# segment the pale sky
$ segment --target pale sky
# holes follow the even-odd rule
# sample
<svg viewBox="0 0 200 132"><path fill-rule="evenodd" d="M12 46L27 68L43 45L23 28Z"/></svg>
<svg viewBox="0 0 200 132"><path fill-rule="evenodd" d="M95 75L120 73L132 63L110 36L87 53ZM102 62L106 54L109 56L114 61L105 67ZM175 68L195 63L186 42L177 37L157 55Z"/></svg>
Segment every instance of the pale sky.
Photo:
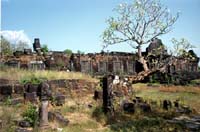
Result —
<svg viewBox="0 0 200 132"><path fill-rule="evenodd" d="M48 44L49 49L62 51L65 49L71 49L74 53L78 50L86 52L100 52L102 48L102 41L100 36L107 26L105 22L109 17L114 15L113 8L114 8L121 3L125 2L129 3L133 0L1 0L1 32L9 38L12 43L18 42L18 39L22 39L28 43L32 44L34 39L39 37L42 44ZM174 37L178 39L183 37L189 40L192 44L196 46L195 52L200 56L200 30L199 26L200 22L200 0L161 0L162 3L169 8L172 14L174 14L179 11L181 11L181 15L180 17L174 26L174 30L168 34L161 36L160 39L162 39L163 43L169 47L172 45L170 40ZM134 50L127 44L120 44L111 46L106 50L113 51L118 51L133 52Z"/></svg>

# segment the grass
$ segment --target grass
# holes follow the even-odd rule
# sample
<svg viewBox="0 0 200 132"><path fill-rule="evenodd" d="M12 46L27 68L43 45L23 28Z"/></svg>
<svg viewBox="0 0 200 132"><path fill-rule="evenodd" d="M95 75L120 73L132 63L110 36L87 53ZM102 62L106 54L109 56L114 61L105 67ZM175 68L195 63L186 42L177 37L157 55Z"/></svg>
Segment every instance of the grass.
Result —
<svg viewBox="0 0 200 132"><path fill-rule="evenodd" d="M28 78L34 77L39 78L44 78L49 80L60 79L81 79L91 81L97 81L96 79L91 77L90 75L77 72L73 72L57 71L43 70L39 71L27 70L12 68L1 68L0 73L0 77L3 78L11 80L22 80Z"/></svg>
<svg viewBox="0 0 200 132"><path fill-rule="evenodd" d="M200 113L200 99L199 101L200 93L200 88L192 86L164 86L160 85L159 87L150 87L145 84L144 84L138 83L140 84L134 84L133 86L136 96L138 96L142 97L146 100L153 100L159 102L166 99L173 101L179 99L181 104L189 106L199 113Z"/></svg>
<svg viewBox="0 0 200 132"><path fill-rule="evenodd" d="M122 132L127 132L131 131L136 132L160 132L158 131L166 132L175 131L176 129L179 131L183 131L184 128L179 125L171 124L167 123L164 117L168 116L170 117L174 117L174 113L170 111L164 111L155 109L150 113L144 113L138 110L133 114L129 114L124 112L120 110L116 111L115 117L110 117L103 114L101 107L102 103L101 101L96 101L92 99L94 93L90 92L86 93L81 93L74 90L66 100L66 103L62 106L55 107L53 106L49 106L49 110L54 111L60 111L65 118L69 119L70 123L66 126L59 125L57 122L50 122L50 126L56 129L54 130L46 130L52 132L57 131L56 128L61 128L65 132L80 132L78 131L85 132L113 132L117 131ZM158 100L168 99L172 100L181 99L182 103L189 105L193 108L193 107L198 110L200 107L198 104L200 104L198 99L200 94L198 89L192 87L192 86L188 87L172 86L168 87L159 85L155 87L151 87L144 84L134 84L133 87L134 87L135 95L143 97L145 99ZM9 120L7 127L4 127L4 131L8 131L9 129L13 130L14 128L13 121L12 123L11 119L21 118L19 113L22 112L29 106L22 104L24 105L18 106L8 106L4 107L4 104L0 107L0 113L1 119ZM88 107L89 103L92 107ZM18 113L17 115L11 113Z"/></svg>
<svg viewBox="0 0 200 132"><path fill-rule="evenodd" d="M0 131L3 132L11 132L15 131L15 120L19 119L23 109L24 109L24 106L21 105L11 106L3 104L1 104L0 107L0 120L2 120L2 128L0 128Z"/></svg>
<svg viewBox="0 0 200 132"><path fill-rule="evenodd" d="M159 131L166 132L175 131L175 127L180 131L184 131L182 127L172 124L167 123L164 117L174 117L173 111L167 111L161 110L159 106L153 109L152 113L144 113L138 109L134 114L129 114L124 112L120 110L117 110L114 117L107 116L103 114L102 107L102 101L95 101L93 98L93 91L70 90L70 91L66 93L66 103L62 106L55 107L50 105L49 108L50 111L60 111L65 118L69 119L70 123L66 126L62 126L55 122L50 122L50 126L53 128L62 128L64 132L104 132L113 132L117 131L122 132L134 131L139 132L149 132L147 131L155 132ZM146 100L151 100L159 102L163 100L168 99L172 101L179 99L182 104L187 105L194 109L198 113L200 114L200 88L193 86L166 86L158 84L154 84L151 86L147 86L147 84L138 83L133 85L135 96L139 96L144 98ZM0 77L11 80L21 80L25 78L28 78L33 76L37 78L45 78L49 80L58 79L82 79L90 81L99 81L86 74L70 72L58 71L30 71L18 69L2 69L0 72ZM22 119L21 113L26 110L28 106L27 104L23 104L19 106L10 106L9 98L8 100L0 105L0 120L4 120L4 127L0 131L13 131L15 126L13 120L14 119ZM46 130L54 132L58 130Z"/></svg>

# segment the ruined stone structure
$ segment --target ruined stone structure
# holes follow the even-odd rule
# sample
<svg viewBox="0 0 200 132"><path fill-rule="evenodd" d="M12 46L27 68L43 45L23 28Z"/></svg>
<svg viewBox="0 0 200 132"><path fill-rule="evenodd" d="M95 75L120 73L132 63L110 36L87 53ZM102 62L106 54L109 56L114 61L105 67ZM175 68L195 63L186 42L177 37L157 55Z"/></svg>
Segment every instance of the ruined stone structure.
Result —
<svg viewBox="0 0 200 132"><path fill-rule="evenodd" d="M142 64L138 62L137 54L121 52L108 52L81 54L76 54L68 55L63 52L58 51L54 51L43 54L41 51L40 40L36 38L33 44L33 48L35 52L33 52L29 49L25 49L24 52L16 51L13 56L3 56L0 60L1 64L4 64L12 67L28 69L41 70L47 69L50 70L60 70L81 72L90 74L95 75L116 74L121 75L134 75L144 70L143 69ZM153 39L149 46L147 48L145 52L142 52L143 55L148 62L147 63L150 69L157 67L164 64L168 66L164 70L165 73L172 74L185 71L190 72L198 72L198 65L199 59L192 50L188 51L189 56L184 56L174 57L168 54L162 43L161 39ZM170 59L172 63L169 63Z"/></svg>

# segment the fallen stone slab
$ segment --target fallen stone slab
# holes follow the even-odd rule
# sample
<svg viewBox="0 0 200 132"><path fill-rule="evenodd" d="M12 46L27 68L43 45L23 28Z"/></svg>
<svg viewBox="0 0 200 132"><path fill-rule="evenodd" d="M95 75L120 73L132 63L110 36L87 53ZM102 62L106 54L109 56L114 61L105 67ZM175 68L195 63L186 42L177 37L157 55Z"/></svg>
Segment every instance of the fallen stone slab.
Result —
<svg viewBox="0 0 200 132"><path fill-rule="evenodd" d="M19 126L24 128L29 127L31 127L31 125L28 121L22 120L23 121L19 121Z"/></svg>
<svg viewBox="0 0 200 132"><path fill-rule="evenodd" d="M20 98L13 98L15 99L11 99L11 105L16 105L22 103L24 103L24 99Z"/></svg>
<svg viewBox="0 0 200 132"><path fill-rule="evenodd" d="M31 130L26 129L28 128L23 128L19 127L15 129L15 132L34 132Z"/></svg>
<svg viewBox="0 0 200 132"><path fill-rule="evenodd" d="M145 103L141 103L140 105L140 109L141 108L143 112L151 112L151 106L149 104Z"/></svg>
<svg viewBox="0 0 200 132"><path fill-rule="evenodd" d="M55 96L55 105L57 106L61 106L65 104L65 96L61 94L59 94Z"/></svg>
<svg viewBox="0 0 200 132"><path fill-rule="evenodd" d="M122 109L126 112L133 113L135 112L135 104L131 102L130 102L127 100L123 100L121 104Z"/></svg>
<svg viewBox="0 0 200 132"><path fill-rule="evenodd" d="M57 121L64 126L68 125L69 124L69 120L65 118L63 117L65 116L61 116L63 115L59 112L48 112L48 118L51 122L52 121L56 120Z"/></svg>
<svg viewBox="0 0 200 132"><path fill-rule="evenodd" d="M171 120L167 120L168 123L176 124L180 124L184 126L185 126L185 128L191 131L197 132L195 131L200 131L200 122L196 121L195 118L191 117L193 118L186 116L181 116L179 117L174 118Z"/></svg>

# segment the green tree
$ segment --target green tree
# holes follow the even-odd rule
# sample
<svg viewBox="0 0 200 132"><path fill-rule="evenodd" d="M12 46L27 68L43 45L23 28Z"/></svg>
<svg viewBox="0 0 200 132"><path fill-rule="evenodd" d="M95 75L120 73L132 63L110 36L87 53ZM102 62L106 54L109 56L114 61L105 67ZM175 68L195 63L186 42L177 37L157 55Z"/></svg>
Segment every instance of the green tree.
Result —
<svg viewBox="0 0 200 132"><path fill-rule="evenodd" d="M77 54L85 54L83 51L77 50Z"/></svg>
<svg viewBox="0 0 200 132"><path fill-rule="evenodd" d="M0 45L0 50L1 54L6 55L12 55L13 51L12 46L8 40L7 40L2 36L1 35L1 39L0 42L1 40Z"/></svg>
<svg viewBox="0 0 200 132"><path fill-rule="evenodd" d="M63 51L65 52L64 53L68 54L66 55L70 55L74 52L71 51L73 50L67 49Z"/></svg>
<svg viewBox="0 0 200 132"><path fill-rule="evenodd" d="M147 62L142 55L141 47L145 44L148 44L153 39L158 37L171 31L174 24L178 18L179 17L179 13L178 13L174 16L170 13L169 9L168 9L161 4L160 1L156 0L136 0L131 4L121 4L113 10L117 13L116 17L110 17L107 21L108 25L107 29L103 32L102 37L104 44L105 44L103 48L105 48L109 45L111 45L119 43L128 43L132 48L137 49L138 52L137 52L139 60L143 65L145 71L149 71L149 69L147 65Z"/></svg>
<svg viewBox="0 0 200 132"><path fill-rule="evenodd" d="M41 50L43 53L47 53L49 50L48 46L46 45L48 44L44 44L41 46Z"/></svg>

